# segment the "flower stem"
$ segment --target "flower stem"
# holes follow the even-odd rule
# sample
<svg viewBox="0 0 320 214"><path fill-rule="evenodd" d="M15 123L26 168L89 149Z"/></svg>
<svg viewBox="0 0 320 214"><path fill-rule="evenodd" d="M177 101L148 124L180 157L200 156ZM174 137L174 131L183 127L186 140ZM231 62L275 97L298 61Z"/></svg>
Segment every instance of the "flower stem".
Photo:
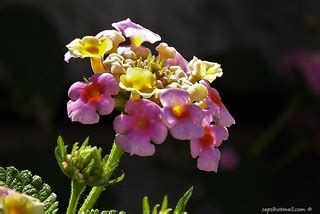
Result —
<svg viewBox="0 0 320 214"><path fill-rule="evenodd" d="M109 180L117 166L118 166L120 159L123 153L123 151L114 143L107 161L106 164L107 174L106 176L108 180ZM88 210L91 210L102 192L103 192L106 186L95 186L97 187L93 187L90 192L80 209L79 213L81 213Z"/></svg>
<svg viewBox="0 0 320 214"><path fill-rule="evenodd" d="M298 93L289 101L287 105L265 132L260 136L249 151L249 157L257 157L263 150L267 148L269 144L273 142L274 138L278 135L287 121L297 108L301 101L304 94L305 93L302 92Z"/></svg>
<svg viewBox="0 0 320 214"><path fill-rule="evenodd" d="M72 180L71 183L71 195L69 201L69 203L66 214L75 214L79 199L84 190L86 186L85 184L79 183L74 180Z"/></svg>

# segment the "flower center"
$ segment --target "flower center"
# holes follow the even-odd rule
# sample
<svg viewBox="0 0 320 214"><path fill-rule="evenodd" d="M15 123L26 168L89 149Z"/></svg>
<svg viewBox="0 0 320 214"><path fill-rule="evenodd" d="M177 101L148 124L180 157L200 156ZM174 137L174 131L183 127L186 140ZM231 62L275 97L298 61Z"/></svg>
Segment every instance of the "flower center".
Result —
<svg viewBox="0 0 320 214"><path fill-rule="evenodd" d="M8 214L21 214L25 213L23 208L22 207L14 206L15 207L10 207L8 211L9 211Z"/></svg>
<svg viewBox="0 0 320 214"><path fill-rule="evenodd" d="M221 107L223 103L222 102L218 95L219 94L217 94L214 92L210 92L210 97L211 101L215 103L218 107Z"/></svg>
<svg viewBox="0 0 320 214"><path fill-rule="evenodd" d="M145 129L149 127L149 123L147 119L145 118L140 118L137 122L136 124L138 128L143 129Z"/></svg>
<svg viewBox="0 0 320 214"><path fill-rule="evenodd" d="M96 83L90 83L83 89L81 94L83 98L84 98L89 102L95 102L99 101L102 95L102 89L100 85Z"/></svg>
<svg viewBox="0 0 320 214"><path fill-rule="evenodd" d="M181 118L185 118L189 117L189 113L187 109L186 110L185 106L178 104L174 105L172 108L172 112L176 117Z"/></svg>
<svg viewBox="0 0 320 214"><path fill-rule="evenodd" d="M200 139L200 143L201 143L203 147L209 147L215 143L215 138L213 134L212 134L209 126L207 126L206 128L205 126L205 131L203 136Z"/></svg>
<svg viewBox="0 0 320 214"><path fill-rule="evenodd" d="M86 46L86 51L93 54L98 54L99 53L99 49L95 46L88 46L87 48Z"/></svg>

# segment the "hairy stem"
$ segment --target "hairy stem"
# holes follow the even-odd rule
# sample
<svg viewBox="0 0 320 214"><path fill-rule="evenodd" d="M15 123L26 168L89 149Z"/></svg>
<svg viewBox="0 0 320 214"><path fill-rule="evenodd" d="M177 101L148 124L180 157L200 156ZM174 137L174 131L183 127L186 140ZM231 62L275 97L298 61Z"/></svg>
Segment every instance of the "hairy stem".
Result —
<svg viewBox="0 0 320 214"><path fill-rule="evenodd" d="M78 203L79 200L81 195L85 189L85 184L82 184L77 182L73 180L71 182L71 195L69 201L69 203L66 214L75 214Z"/></svg>

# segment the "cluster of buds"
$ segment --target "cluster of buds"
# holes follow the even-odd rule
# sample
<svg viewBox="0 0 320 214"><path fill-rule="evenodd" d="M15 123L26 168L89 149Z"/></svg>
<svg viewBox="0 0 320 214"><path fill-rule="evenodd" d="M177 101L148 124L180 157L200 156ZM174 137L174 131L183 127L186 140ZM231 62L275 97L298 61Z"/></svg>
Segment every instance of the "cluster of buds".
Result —
<svg viewBox="0 0 320 214"><path fill-rule="evenodd" d="M72 58L89 58L94 75L82 81L74 83L69 89L68 94L71 100L67 104L68 115L72 120L85 124L93 124L98 122L101 115L108 115L116 108L122 112L115 119L113 124L116 134L115 142L123 151L140 156L152 156L156 150L154 144L164 143L169 131L174 138L181 140L189 140L192 158L198 158L197 167L202 170L209 171L217 171L220 153L217 147L228 138L228 127L235 123L233 118L228 111L221 100L218 91L210 86L215 79L222 76L222 70L219 64L201 60L195 57L189 62L174 48L165 43L161 42L152 50L144 46L145 42L153 44L162 40L159 35L127 19L111 25L117 30L106 30L99 33L95 36L86 36L81 39L77 38L67 45L69 51L64 55L67 62Z"/></svg>
<svg viewBox="0 0 320 214"><path fill-rule="evenodd" d="M0 186L0 213L7 214L43 214L44 212L44 204L42 203L37 199L25 194L22 194L14 190L3 187Z"/></svg>

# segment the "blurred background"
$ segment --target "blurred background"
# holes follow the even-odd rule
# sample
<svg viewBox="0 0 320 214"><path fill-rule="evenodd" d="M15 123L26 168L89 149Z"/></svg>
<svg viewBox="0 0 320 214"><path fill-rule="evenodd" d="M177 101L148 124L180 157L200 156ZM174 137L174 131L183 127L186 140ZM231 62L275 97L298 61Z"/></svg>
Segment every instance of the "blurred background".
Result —
<svg viewBox="0 0 320 214"><path fill-rule="evenodd" d="M29 169L43 178L59 196L61 214L66 207L69 194L69 182L59 170L53 154L57 137L60 133L68 144L82 140L91 135L91 144L103 147L104 151L109 151L114 137L112 122L117 113L104 117L99 124L87 126L71 122L66 114L67 92L69 86L91 72L89 63L74 59L69 65L62 60L66 50L65 45L75 38L95 34L103 30L112 28L111 23L128 18L161 35L163 41L174 47L189 61L195 54L198 58L221 63L225 75L211 84L220 92L223 101L237 122L229 129L230 138L221 145L222 156L218 173L202 172L196 168L196 161L191 158L188 142L179 142L169 138L167 143L158 146L155 156L146 158L124 155L116 175L124 171L127 176L123 182L106 190L98 204L99 208L124 210L130 213L140 213L142 196L148 195L152 204L159 203L166 193L169 198L169 205L174 206L179 198L190 186L194 186L194 192L187 210L192 214L262 213L262 207L281 207L312 208L311 213L320 213L320 178L319 174L320 146L320 2L315 0L264 0L260 1L248 0L237 1L229 0L152 1L140 0L131 1L69 0L42 1L38 0L0 0L0 115L0 167L13 165L20 169Z"/></svg>

